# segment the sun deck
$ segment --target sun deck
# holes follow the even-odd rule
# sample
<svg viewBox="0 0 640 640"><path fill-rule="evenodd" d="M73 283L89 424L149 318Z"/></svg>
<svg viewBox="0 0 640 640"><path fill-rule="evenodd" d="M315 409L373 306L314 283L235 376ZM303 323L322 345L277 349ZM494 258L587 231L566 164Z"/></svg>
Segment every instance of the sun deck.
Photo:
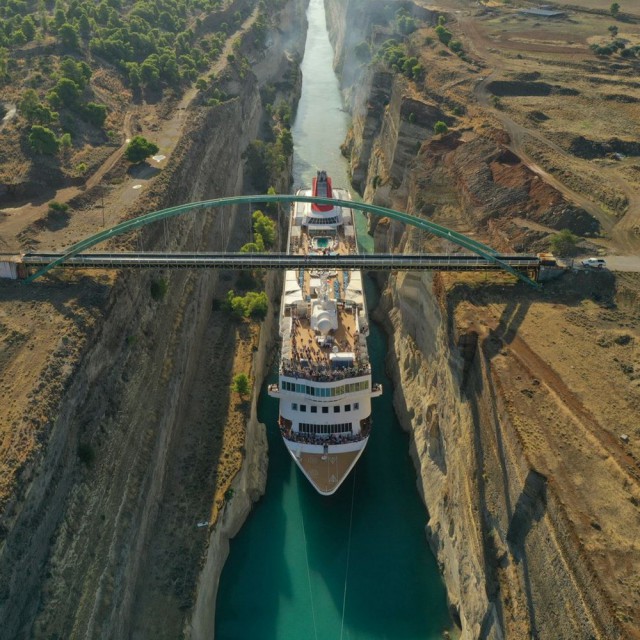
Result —
<svg viewBox="0 0 640 640"><path fill-rule="evenodd" d="M366 341L367 326L364 320L364 299L360 272L343 270L325 271L301 271L287 271L281 333L283 338L282 371L297 377L328 380L370 374ZM352 210L339 210L341 215L334 215L341 224L313 225L302 225L305 209L294 208L292 212L290 242L291 251L302 256L317 253L348 254L357 252ZM327 327L319 331L313 309L322 301L327 302L321 307L329 310L324 314Z"/></svg>

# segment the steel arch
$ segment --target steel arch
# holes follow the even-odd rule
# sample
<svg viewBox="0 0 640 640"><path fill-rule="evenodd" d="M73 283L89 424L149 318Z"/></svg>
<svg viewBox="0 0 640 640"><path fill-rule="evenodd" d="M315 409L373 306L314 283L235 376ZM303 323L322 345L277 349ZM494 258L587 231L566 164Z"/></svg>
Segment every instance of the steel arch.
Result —
<svg viewBox="0 0 640 640"><path fill-rule="evenodd" d="M312 196L303 196L287 194L277 195L250 195L221 198L185 204L145 214L118 224L111 228L95 234L71 246L66 253L27 278L24 282L29 283L45 274L68 259L104 241L161 220L181 215L190 211L227 206L260 203L307 203L328 204L358 210L381 217L386 217L424 230L477 254L530 285L539 288L539 284L524 274L519 272L499 259L495 250L488 246L453 230L421 218L376 205L354 201Z"/></svg>

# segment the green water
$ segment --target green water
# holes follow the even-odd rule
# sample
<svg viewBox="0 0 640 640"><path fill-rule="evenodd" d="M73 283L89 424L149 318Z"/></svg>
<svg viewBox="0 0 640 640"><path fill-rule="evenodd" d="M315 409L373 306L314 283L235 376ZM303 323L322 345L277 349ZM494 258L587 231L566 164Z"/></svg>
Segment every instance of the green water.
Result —
<svg viewBox="0 0 640 640"><path fill-rule="evenodd" d="M267 395L266 384L278 380L274 369L260 394L259 419L267 425L269 448L269 470L266 492L231 545L231 552L222 574L216 610L216 640L377 640L381 639L420 640L442 638L442 631L450 625L444 587L425 538L426 511L417 494L414 469L408 454L408 438L399 428L392 406L390 383L384 373L385 335L374 325L368 342L375 380L383 383L386 393L373 401L373 430L366 450L352 474L333 497L319 497L297 469L282 443L277 426L278 402ZM296 187L309 184L317 168L326 168L335 186L347 185L346 168L338 150L348 126L331 66L332 53L327 35L322 0L311 0L309 11L309 32L303 67L303 91L294 128ZM365 221L359 217L357 226L363 250L371 250L371 240L365 234ZM366 284L370 310L376 303L376 292L370 281Z"/></svg>

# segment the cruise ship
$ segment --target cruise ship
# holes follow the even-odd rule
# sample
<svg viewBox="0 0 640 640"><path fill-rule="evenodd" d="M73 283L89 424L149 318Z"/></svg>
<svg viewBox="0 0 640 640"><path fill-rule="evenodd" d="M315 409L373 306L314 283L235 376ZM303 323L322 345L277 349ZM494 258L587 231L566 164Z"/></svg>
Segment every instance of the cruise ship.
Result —
<svg viewBox="0 0 640 640"><path fill-rule="evenodd" d="M286 447L300 470L322 496L335 493L362 455L371 432L371 399L382 394L382 386L373 384L366 340L369 326L361 272L336 269L332 270L287 270L282 294L280 328L282 344L278 384L269 386L269 395L279 398L279 427ZM347 254L357 252L355 223L352 209L325 204L294 203L291 208L288 239L289 252L293 254ZM348 190L334 188L326 172L319 170L311 188L298 190L297 195L351 200Z"/></svg>

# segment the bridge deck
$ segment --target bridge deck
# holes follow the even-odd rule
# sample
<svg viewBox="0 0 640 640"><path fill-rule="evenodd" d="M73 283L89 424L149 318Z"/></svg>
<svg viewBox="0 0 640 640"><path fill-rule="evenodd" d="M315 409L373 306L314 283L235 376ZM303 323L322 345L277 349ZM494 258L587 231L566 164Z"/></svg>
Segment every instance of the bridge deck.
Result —
<svg viewBox="0 0 640 640"><path fill-rule="evenodd" d="M202 268L225 269L311 269L315 268L393 271L397 270L486 271L500 270L502 266L475 254L368 254L334 255L253 254L231 253L183 253L116 252L112 253L84 253L67 258L60 267L67 268ZM498 254L495 258L519 271L535 272L539 269L540 261L536 255ZM22 256L22 263L31 266L44 266L61 257L62 253L29 253Z"/></svg>

